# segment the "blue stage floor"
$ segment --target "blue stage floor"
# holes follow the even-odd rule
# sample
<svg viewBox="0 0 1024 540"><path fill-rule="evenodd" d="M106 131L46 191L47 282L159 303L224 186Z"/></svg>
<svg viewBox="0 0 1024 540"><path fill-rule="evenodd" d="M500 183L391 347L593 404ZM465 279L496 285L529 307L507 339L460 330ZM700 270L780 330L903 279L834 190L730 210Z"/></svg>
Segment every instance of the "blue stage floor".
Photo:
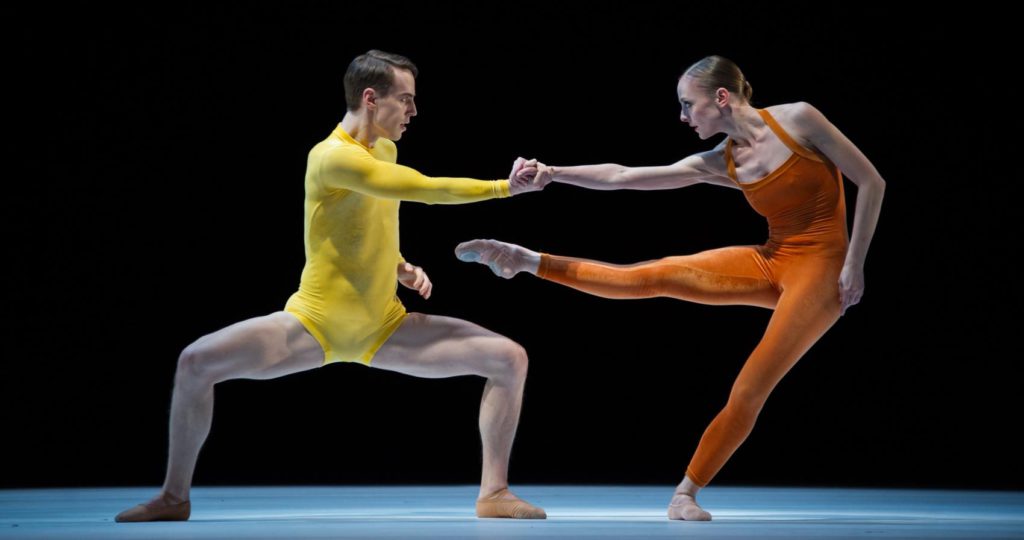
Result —
<svg viewBox="0 0 1024 540"><path fill-rule="evenodd" d="M701 492L700 503L715 516L710 524L667 521L665 512L673 487L621 486L512 486L518 495L545 508L550 519L542 521L487 520L474 518L475 486L315 487L202 487L192 490L193 513L190 522L119 524L112 520L117 512L153 497L155 488L0 490L0 538L39 539L160 539L169 538L212 539L265 538L272 539L419 538L629 538L779 538L1024 539L1024 492L921 490L709 487Z"/></svg>

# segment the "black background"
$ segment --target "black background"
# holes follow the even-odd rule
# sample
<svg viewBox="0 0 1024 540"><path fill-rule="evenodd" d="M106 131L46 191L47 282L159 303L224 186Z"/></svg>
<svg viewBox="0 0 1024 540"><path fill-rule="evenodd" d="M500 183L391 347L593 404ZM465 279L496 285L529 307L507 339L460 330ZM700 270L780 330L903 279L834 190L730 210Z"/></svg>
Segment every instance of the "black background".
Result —
<svg viewBox="0 0 1024 540"><path fill-rule="evenodd" d="M717 477L717 484L893 486L1020 489L1020 279L1013 263L1020 229L1013 217L1022 193L1011 133L1020 116L1012 64L999 58L1012 37L985 4L904 14L852 5L659 3L487 6L321 2L219 6L4 8L14 58L8 65L9 143L7 305L0 400L4 428L2 486L156 485L162 480L172 377L178 352L199 336L240 320L279 310L296 287L303 262L302 207L305 155L339 121L345 109L340 79L350 59L372 47L405 54L419 66L418 115L399 144L399 161L432 176L502 177L519 154L562 165L603 162L642 165L669 163L711 146L679 122L674 83L684 67L708 54L726 55L744 68L758 106L797 101L812 102L865 152L889 184L866 268L867 294L804 358L774 392L749 439ZM770 312L747 307L710 307L669 300L615 301L591 297L525 275L507 282L452 257L454 245L469 238L497 238L552 252L624 263L764 240L766 228L738 191L702 186L666 192L598 192L556 184L541 194L461 206L402 205L402 254L431 274L435 294L428 302L401 291L408 309L466 318L517 340L531 353L530 372L512 466L512 483L677 483L702 432L724 401L736 373L763 331ZM270 381L233 381L217 386L215 423L196 470L196 484L476 483L479 478L478 402L483 380L471 377L427 381L348 364ZM851 216L856 188L846 183Z"/></svg>

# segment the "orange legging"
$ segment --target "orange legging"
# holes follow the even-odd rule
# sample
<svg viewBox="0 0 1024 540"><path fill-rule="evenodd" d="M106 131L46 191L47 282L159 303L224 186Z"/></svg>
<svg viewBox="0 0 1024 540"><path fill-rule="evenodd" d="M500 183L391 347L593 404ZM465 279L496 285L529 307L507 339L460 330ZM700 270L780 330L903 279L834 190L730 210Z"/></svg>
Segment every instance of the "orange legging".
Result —
<svg viewBox="0 0 1024 540"><path fill-rule="evenodd" d="M618 265L543 254L538 276L595 295L615 299L665 297L716 305L750 305L775 309L763 338L747 360L734 384L726 406L715 418L705 432L687 470L689 478L701 487L707 484L748 436L760 411L773 388L799 359L839 317L838 278L843 259L815 259L799 258L783 262L765 255L765 247L729 247L686 256L678 256L632 265ZM783 286L775 286L776 275Z"/></svg>

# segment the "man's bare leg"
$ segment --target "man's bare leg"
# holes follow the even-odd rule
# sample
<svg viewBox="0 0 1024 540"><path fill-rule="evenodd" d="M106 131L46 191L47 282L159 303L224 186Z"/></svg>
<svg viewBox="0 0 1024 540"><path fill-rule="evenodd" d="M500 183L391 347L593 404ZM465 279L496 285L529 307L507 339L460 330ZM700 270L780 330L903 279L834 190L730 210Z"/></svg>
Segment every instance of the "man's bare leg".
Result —
<svg viewBox="0 0 1024 540"><path fill-rule="evenodd" d="M120 521L186 520L190 513L190 487L199 451L209 432L212 420L215 384L232 379L270 379L319 367L323 362L324 353L321 347L294 316L284 312L277 313L240 322L198 339L183 351L178 362L171 405L168 467L163 489L153 500L120 513L115 519Z"/></svg>
<svg viewBox="0 0 1024 540"><path fill-rule="evenodd" d="M459 259L466 262L475 262L487 265L496 275L509 279L521 271L536 275L540 268L541 254L520 246L495 240L471 240L458 245L455 252ZM677 488L668 509L668 518L679 520L706 521L711 519L711 515L700 507L696 501L696 495L701 488L686 476Z"/></svg>
<svg viewBox="0 0 1024 540"><path fill-rule="evenodd" d="M487 378L481 403L479 422L483 448L483 469L477 509L478 517L545 518L545 511L519 499L508 490L508 467L511 449L518 422L528 364L526 351L513 341L470 322L449 317L411 313L375 356L370 366L420 377L439 378L463 375L478 375Z"/></svg>

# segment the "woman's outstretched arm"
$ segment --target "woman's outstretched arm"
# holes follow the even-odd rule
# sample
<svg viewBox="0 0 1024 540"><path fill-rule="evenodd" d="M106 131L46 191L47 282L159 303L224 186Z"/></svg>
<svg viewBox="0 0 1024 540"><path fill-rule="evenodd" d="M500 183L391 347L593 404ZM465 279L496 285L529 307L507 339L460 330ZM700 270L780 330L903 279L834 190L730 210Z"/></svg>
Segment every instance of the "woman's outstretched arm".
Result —
<svg viewBox="0 0 1024 540"><path fill-rule="evenodd" d="M552 181L597 190L615 190L622 189L645 190L657 190L681 188L700 183L708 183L729 187L738 188L726 175L723 156L720 147L712 150L691 155L673 164L663 166L631 167L615 164L606 164L571 166L554 166L538 165L538 175L550 175Z"/></svg>

